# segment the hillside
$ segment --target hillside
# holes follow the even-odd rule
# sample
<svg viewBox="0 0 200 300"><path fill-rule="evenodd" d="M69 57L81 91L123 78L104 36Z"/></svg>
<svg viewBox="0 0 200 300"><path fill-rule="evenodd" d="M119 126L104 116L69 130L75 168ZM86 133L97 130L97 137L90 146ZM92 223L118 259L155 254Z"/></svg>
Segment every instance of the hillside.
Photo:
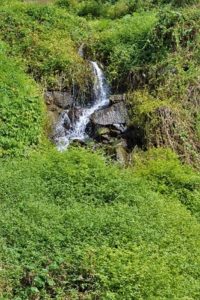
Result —
<svg viewBox="0 0 200 300"><path fill-rule="evenodd" d="M132 0L119 1L93 0L82 1L74 0L36 1L2 0L0 4L0 211L0 299L70 299L162 300L173 299L198 300L200 296L200 146L200 33L200 5L198 0L150 0L146 1ZM77 138L77 132L84 129L83 139ZM58 143L67 139L66 144Z"/></svg>

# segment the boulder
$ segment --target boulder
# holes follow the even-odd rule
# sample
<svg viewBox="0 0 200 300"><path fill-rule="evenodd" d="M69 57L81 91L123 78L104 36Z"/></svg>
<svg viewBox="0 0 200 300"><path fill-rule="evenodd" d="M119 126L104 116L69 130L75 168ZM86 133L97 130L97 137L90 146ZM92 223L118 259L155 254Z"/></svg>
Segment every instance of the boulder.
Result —
<svg viewBox="0 0 200 300"><path fill-rule="evenodd" d="M69 108L72 104L73 103L73 99L72 95L68 92L56 91L46 91L44 95L45 101L47 105L53 105L53 104L63 109Z"/></svg>
<svg viewBox="0 0 200 300"><path fill-rule="evenodd" d="M123 124L113 124L113 126L116 130L117 131L121 133L125 132L127 130L127 126L126 126Z"/></svg>
<svg viewBox="0 0 200 300"><path fill-rule="evenodd" d="M116 124L126 124L128 120L128 114L125 103L121 102L119 102L107 108L97 111L93 114L92 113L91 119L92 123L96 125L107 126L113 125Z"/></svg>

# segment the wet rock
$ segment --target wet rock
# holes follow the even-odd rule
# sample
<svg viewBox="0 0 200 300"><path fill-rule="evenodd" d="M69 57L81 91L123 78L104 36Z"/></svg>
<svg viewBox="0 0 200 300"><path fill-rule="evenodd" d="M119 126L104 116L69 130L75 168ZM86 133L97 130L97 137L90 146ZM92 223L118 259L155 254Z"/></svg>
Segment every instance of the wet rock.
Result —
<svg viewBox="0 0 200 300"><path fill-rule="evenodd" d="M128 120L128 115L125 103L121 102L119 102L107 108L100 110L96 112L91 116L91 120L93 124L106 126L116 124L126 124L126 123Z"/></svg>
<svg viewBox="0 0 200 300"><path fill-rule="evenodd" d="M118 94L114 95L111 95L109 98L110 102L112 103L125 102L126 100L126 94Z"/></svg>
<svg viewBox="0 0 200 300"><path fill-rule="evenodd" d="M66 111L62 111L64 112L60 113L56 123L52 131L52 138L56 141L58 138L63 137L64 137L69 129L71 129L72 123L71 125L71 121L68 115L68 112Z"/></svg>
<svg viewBox="0 0 200 300"><path fill-rule="evenodd" d="M44 95L45 101L47 105L53 105L53 104L63 109L69 108L72 104L73 103L73 99L72 95L68 92L56 91L46 91Z"/></svg>
<svg viewBox="0 0 200 300"><path fill-rule="evenodd" d="M68 130L71 128L71 121L68 115L68 112L67 111L63 111L60 116L60 121L63 125L64 128Z"/></svg>
<svg viewBox="0 0 200 300"><path fill-rule="evenodd" d="M73 107L68 111L68 115L72 123L75 123L79 118L82 114L83 112L83 108L81 107Z"/></svg>
<svg viewBox="0 0 200 300"><path fill-rule="evenodd" d="M123 124L113 124L113 127L118 131L121 133L125 132L127 130L127 126L126 126Z"/></svg>

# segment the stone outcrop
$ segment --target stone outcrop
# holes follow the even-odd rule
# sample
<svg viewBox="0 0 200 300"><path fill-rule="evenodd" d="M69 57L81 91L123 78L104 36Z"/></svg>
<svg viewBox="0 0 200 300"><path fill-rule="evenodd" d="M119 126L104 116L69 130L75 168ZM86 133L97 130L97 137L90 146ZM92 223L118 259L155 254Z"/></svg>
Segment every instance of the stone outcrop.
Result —
<svg viewBox="0 0 200 300"><path fill-rule="evenodd" d="M90 138L96 141L96 147L102 147L103 144L108 151L110 151L111 156L117 160L122 164L127 164L128 158L126 133L127 131L127 124L129 120L128 115L128 111L126 105L126 95L122 94L123 95L114 95L110 96L110 107L102 108L91 115L90 120L86 128L86 132ZM65 137L68 132L73 128L73 124L79 119L83 112L82 106L77 106L71 94L65 91L47 91L44 96L47 106L49 119L51 124L50 137L55 141L61 137ZM74 140L74 145L85 145L85 141Z"/></svg>
<svg viewBox="0 0 200 300"><path fill-rule="evenodd" d="M128 115L125 103L121 102L114 104L111 106L107 108L97 111L91 116L91 120L93 124L99 125L106 126L117 124L126 124L128 120Z"/></svg>
<svg viewBox="0 0 200 300"><path fill-rule="evenodd" d="M68 92L64 91L46 91L44 95L45 101L47 105L54 105L60 108L65 109L69 108L73 103L73 99L72 95Z"/></svg>

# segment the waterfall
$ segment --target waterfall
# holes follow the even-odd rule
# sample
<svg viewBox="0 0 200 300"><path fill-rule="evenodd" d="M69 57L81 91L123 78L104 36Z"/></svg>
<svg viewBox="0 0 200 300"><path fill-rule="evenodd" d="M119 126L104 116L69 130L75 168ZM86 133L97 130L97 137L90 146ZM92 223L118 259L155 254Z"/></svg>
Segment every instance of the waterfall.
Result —
<svg viewBox="0 0 200 300"><path fill-rule="evenodd" d="M91 115L96 111L106 106L108 106L109 102L108 95L108 86L104 75L102 71L96 62L90 61L93 70L94 76L94 84L93 88L94 92L94 100L92 106L83 108L81 113L79 117L72 126L69 130L64 129L64 120L69 118L66 116L62 116L57 126L56 130L59 130L58 136L60 132L64 133L56 138L56 143L59 150L62 151L66 149L69 145L71 141L76 140L84 141L87 137L86 128L90 120ZM64 113L67 115L67 112ZM63 130L60 129L63 128Z"/></svg>

